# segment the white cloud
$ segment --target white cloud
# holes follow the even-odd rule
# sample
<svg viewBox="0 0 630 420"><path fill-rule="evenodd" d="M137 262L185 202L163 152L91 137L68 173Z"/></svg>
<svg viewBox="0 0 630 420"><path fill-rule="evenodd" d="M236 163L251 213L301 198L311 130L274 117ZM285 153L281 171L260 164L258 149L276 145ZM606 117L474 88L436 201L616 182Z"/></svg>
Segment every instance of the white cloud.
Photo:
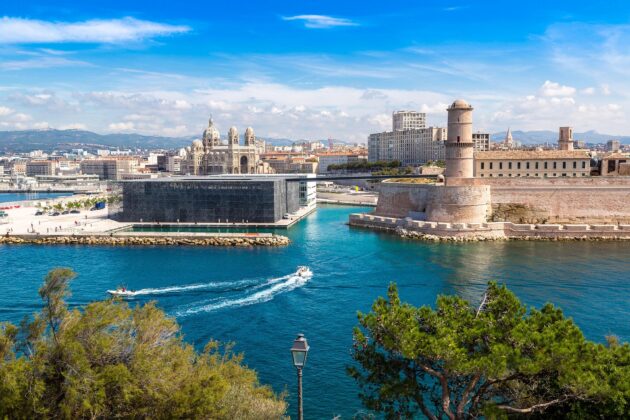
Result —
<svg viewBox="0 0 630 420"><path fill-rule="evenodd" d="M32 124L32 128L42 130L49 129L50 127L49 123L44 121L43 122L39 122Z"/></svg>
<svg viewBox="0 0 630 420"><path fill-rule="evenodd" d="M85 124L81 123L72 123L68 124L62 125L56 128L63 130L87 130L87 126Z"/></svg>
<svg viewBox="0 0 630 420"><path fill-rule="evenodd" d="M582 89L580 92L581 94L586 95L593 95L596 93L596 89L593 87L587 87L589 88Z"/></svg>
<svg viewBox="0 0 630 420"><path fill-rule="evenodd" d="M547 80L544 83L541 88L541 94L544 96L554 97L555 96L573 96L576 92L576 88L568 86L561 85L558 83Z"/></svg>
<svg viewBox="0 0 630 420"><path fill-rule="evenodd" d="M119 123L110 123L107 128L111 131L132 131L136 128L133 122L121 122Z"/></svg>
<svg viewBox="0 0 630 420"><path fill-rule="evenodd" d="M13 113L13 110L7 107L1 106L0 107L0 117L6 116Z"/></svg>
<svg viewBox="0 0 630 420"><path fill-rule="evenodd" d="M335 27L352 26L358 26L358 23L346 18L341 18L323 15L297 15L295 16L283 17L282 19L286 21L302 21L306 28L318 29L322 29Z"/></svg>
<svg viewBox="0 0 630 420"><path fill-rule="evenodd" d="M91 64L84 61L76 60L72 60L60 57L40 56L42 57L33 58L22 60L7 60L0 62L0 70L18 71L21 70L45 68L60 67L80 67L91 66Z"/></svg>
<svg viewBox="0 0 630 420"><path fill-rule="evenodd" d="M71 42L76 43L118 43L139 41L156 37L184 33L190 31L190 27L178 25L172 25L148 21L139 20L131 17L107 20L97 19L80 22L56 22L8 17L0 18L0 44L53 43Z"/></svg>

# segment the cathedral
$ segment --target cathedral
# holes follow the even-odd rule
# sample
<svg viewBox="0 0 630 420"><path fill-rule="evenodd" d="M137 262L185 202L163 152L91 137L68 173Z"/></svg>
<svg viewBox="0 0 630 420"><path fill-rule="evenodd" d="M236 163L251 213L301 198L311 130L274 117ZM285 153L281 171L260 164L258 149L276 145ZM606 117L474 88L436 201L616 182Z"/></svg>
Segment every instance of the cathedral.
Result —
<svg viewBox="0 0 630 420"><path fill-rule="evenodd" d="M186 155L182 162L182 173L192 175L240 174L246 174L269 173L269 168L260 161L254 131L250 126L245 130L244 145L240 145L238 132L236 127L231 127L228 132L227 144L221 142L220 133L214 125L212 118L210 118L208 127L203 131L203 140L194 140L191 146L186 148Z"/></svg>

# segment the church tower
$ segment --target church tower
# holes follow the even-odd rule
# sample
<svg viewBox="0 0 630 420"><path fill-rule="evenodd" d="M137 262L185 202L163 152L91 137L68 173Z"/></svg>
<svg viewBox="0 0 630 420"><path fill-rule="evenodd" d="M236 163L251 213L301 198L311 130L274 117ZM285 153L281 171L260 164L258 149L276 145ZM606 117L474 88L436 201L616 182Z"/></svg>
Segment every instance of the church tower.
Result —
<svg viewBox="0 0 630 420"><path fill-rule="evenodd" d="M511 128L508 128L505 139L504 140L504 144L507 148L512 149L514 145L513 139L511 131Z"/></svg>
<svg viewBox="0 0 630 420"><path fill-rule="evenodd" d="M559 132L559 141L558 139L559 146L559 150L563 150L568 151L573 150L573 146L572 127L560 127Z"/></svg>
<svg viewBox="0 0 630 420"><path fill-rule="evenodd" d="M446 161L445 178L472 178L474 166L474 145L472 137L472 114L473 108L465 100L459 99L452 103L448 110L448 129L446 147Z"/></svg>
<svg viewBox="0 0 630 420"><path fill-rule="evenodd" d="M233 126L229 129L228 134L228 145L231 147L238 146L239 144L239 138L238 131L236 127Z"/></svg>
<svg viewBox="0 0 630 420"><path fill-rule="evenodd" d="M244 140L245 146L255 146L255 136L254 131L252 127L248 127L245 131Z"/></svg>

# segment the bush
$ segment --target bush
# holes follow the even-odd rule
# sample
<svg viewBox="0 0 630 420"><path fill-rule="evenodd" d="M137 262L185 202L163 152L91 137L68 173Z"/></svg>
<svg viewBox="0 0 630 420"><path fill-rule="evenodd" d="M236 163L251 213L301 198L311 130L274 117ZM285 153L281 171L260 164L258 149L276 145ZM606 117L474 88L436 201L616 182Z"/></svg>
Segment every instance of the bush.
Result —
<svg viewBox="0 0 630 420"><path fill-rule="evenodd" d="M39 292L44 304L40 313L18 327L4 322L0 328L0 418L176 418L261 419L282 418L286 410L284 395L276 396L269 387L259 385L256 373L242 365L242 356L233 353L230 345L222 348L215 342L210 342L200 354L190 345L183 342L179 326L152 303L134 307L119 299L91 303L81 310L69 310L64 300L69 295L68 284L76 275L69 269L55 269L48 274Z"/></svg>

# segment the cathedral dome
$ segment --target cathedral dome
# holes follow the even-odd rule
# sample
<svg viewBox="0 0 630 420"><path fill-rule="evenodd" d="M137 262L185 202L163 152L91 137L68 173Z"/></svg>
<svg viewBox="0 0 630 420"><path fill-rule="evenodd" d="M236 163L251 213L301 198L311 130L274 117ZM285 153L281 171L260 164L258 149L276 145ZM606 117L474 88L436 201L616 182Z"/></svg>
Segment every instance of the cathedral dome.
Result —
<svg viewBox="0 0 630 420"><path fill-rule="evenodd" d="M252 127L247 127L245 131L245 136L254 136L254 131Z"/></svg>
<svg viewBox="0 0 630 420"><path fill-rule="evenodd" d="M194 140L192 143L192 149L195 150L202 150L203 148L203 143L199 140Z"/></svg>

